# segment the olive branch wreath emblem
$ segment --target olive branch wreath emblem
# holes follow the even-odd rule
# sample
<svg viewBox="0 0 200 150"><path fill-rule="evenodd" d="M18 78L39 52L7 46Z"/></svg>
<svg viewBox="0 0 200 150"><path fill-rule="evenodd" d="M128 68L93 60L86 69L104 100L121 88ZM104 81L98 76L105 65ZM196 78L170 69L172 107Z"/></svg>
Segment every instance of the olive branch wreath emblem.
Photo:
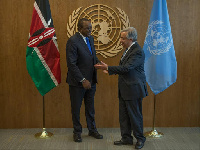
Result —
<svg viewBox="0 0 200 150"><path fill-rule="evenodd" d="M159 24L160 24L160 25L164 23L164 22L157 20L155 21L153 21L149 26L147 30L146 37L145 36L145 41L144 43L148 45L148 48L147 48L151 54L157 55L161 55L163 53L168 52L171 47L173 44L173 43L172 39L171 38L169 43L168 41L168 44L162 48L163 49L157 47L155 48L154 49L149 46L149 43L153 41L153 39L149 39L148 37L151 37L151 31L153 27ZM158 31L153 31L156 32ZM163 27L164 29L164 26Z"/></svg>
<svg viewBox="0 0 200 150"><path fill-rule="evenodd" d="M67 24L67 36L70 37L74 35L76 31L76 22L78 17L80 13L80 10L83 8L81 7L77 8L79 9L74 10L70 16L69 17L69 22ZM122 49L122 46L120 45L120 41L118 41L117 44L108 50L106 51L96 51L96 54L100 54L101 55L105 58L109 57L113 57L117 55ZM125 12L122 9L118 8L117 8L120 18L120 19L122 23L123 24L121 28L123 29L131 26L130 25L129 19Z"/></svg>

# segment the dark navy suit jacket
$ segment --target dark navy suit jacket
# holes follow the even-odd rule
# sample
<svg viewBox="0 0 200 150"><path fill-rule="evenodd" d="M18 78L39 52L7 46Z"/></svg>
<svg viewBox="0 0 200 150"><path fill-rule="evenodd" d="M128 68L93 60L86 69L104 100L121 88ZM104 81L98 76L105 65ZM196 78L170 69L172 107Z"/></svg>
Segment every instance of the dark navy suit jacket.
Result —
<svg viewBox="0 0 200 150"><path fill-rule="evenodd" d="M145 56L143 50L139 45L137 42L136 43L132 45L124 57L120 62L119 66L110 66L108 67L108 71L110 75L114 74L118 74L119 75L118 82L118 89L121 96L124 100L133 100L141 98L143 98L148 95L146 83L146 79L144 71L144 62Z"/></svg>
<svg viewBox="0 0 200 150"><path fill-rule="evenodd" d="M94 45L94 40L92 36L89 37L89 39L92 51L92 55L87 46L87 45L83 39L79 32L76 33L76 34L69 38L69 39L66 46L66 52L68 71L67 76L67 80L66 80L68 84L73 86L77 86L81 87L82 85L82 83L80 82L84 77L92 83L97 83L97 72L94 66L97 62L99 62L98 58L96 57L96 53Z"/></svg>

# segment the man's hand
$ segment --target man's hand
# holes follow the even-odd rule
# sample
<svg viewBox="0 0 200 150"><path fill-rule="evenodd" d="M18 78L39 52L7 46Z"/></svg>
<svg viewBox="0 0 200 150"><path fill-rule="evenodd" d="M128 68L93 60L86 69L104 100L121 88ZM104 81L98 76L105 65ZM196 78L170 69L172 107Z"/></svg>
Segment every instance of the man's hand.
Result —
<svg viewBox="0 0 200 150"><path fill-rule="evenodd" d="M84 80L82 83L82 84L85 90L86 89L91 89L91 84L88 80Z"/></svg>
<svg viewBox="0 0 200 150"><path fill-rule="evenodd" d="M106 70L107 72L108 65L101 61L100 65L99 63L93 66L97 69L99 69Z"/></svg>
<svg viewBox="0 0 200 150"><path fill-rule="evenodd" d="M107 70L103 70L103 73L108 74L108 71Z"/></svg>

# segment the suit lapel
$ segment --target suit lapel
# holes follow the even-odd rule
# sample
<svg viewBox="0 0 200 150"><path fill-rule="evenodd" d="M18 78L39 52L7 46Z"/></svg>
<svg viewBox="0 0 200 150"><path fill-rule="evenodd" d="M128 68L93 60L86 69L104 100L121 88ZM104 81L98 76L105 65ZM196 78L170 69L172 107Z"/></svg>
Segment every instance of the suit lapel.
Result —
<svg viewBox="0 0 200 150"><path fill-rule="evenodd" d="M138 45L137 42L136 43L132 45L124 57L120 62L121 65L128 57L129 59L129 55L132 53L134 53L134 50L137 46Z"/></svg>
<svg viewBox="0 0 200 150"><path fill-rule="evenodd" d="M89 54L91 55L91 53L87 45L81 35L78 33L78 36L80 43ZM89 37L90 43L91 41ZM92 47L92 46L91 45L91 47ZM92 51L93 53L93 50Z"/></svg>

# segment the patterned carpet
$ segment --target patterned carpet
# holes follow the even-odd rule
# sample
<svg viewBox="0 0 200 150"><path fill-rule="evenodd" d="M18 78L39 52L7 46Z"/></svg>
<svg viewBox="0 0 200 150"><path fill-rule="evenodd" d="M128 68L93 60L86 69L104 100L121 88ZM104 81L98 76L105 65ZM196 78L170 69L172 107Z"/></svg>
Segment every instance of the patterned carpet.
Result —
<svg viewBox="0 0 200 150"><path fill-rule="evenodd" d="M37 129L0 129L0 150L133 150L136 142L134 138L134 145L130 146L131 145L123 146L117 146L113 145L113 142L121 138L119 128L102 128L98 129L99 133L103 134L104 139L95 139L89 136L87 129L83 129L82 137L83 141L82 143L75 143L73 140L73 133L72 135L73 129L71 128L56 128L46 129L46 131L53 133L52 137L48 139L41 139L35 138L34 134L41 132L43 129ZM200 150L200 128L197 127L193 128L156 128L157 131L161 132L165 135L160 138L147 138L145 145L141 150ZM152 128L145 128L144 131L145 132L152 130Z"/></svg>

